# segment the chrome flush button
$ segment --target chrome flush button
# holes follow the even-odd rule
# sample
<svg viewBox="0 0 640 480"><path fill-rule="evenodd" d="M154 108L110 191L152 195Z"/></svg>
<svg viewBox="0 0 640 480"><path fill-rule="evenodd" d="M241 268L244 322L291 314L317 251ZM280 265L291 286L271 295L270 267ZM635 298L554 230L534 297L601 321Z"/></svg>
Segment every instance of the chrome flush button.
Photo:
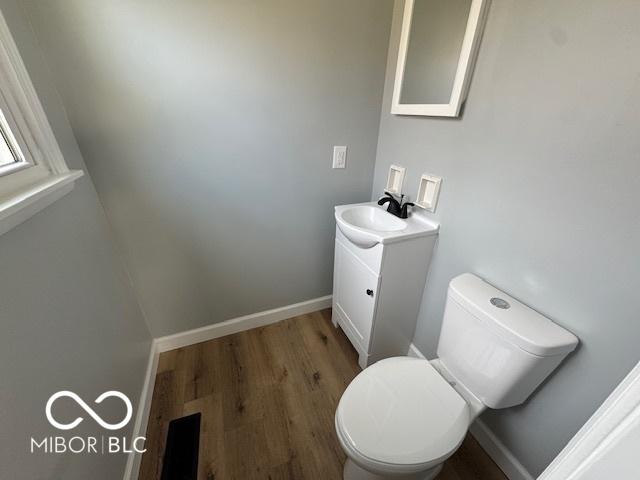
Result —
<svg viewBox="0 0 640 480"><path fill-rule="evenodd" d="M510 308L510 304L505 300L497 297L494 297L490 299L490 303L496 307L501 309L505 309L505 310Z"/></svg>

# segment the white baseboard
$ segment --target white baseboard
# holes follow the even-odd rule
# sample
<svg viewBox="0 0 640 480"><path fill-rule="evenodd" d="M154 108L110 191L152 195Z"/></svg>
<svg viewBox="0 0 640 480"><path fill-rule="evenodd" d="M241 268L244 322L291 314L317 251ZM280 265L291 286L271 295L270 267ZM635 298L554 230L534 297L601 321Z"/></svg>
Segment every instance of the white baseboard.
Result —
<svg viewBox="0 0 640 480"><path fill-rule="evenodd" d="M206 341L273 323L300 315L309 313L330 307L332 303L332 295L314 299L278 308L244 316L199 328L163 337L158 338L155 340L159 353Z"/></svg>
<svg viewBox="0 0 640 480"><path fill-rule="evenodd" d="M416 358L426 359L426 358L418 348L412 343L411 343L407 354L408 356Z"/></svg>
<svg viewBox="0 0 640 480"><path fill-rule="evenodd" d="M156 375L159 357L159 352L157 348L156 340L152 340L146 372L138 407L136 417L132 434L132 438L142 436L146 433ZM124 480L134 480L138 478L139 471L142 455L133 452L128 455L124 476Z"/></svg>
<svg viewBox="0 0 640 480"><path fill-rule="evenodd" d="M535 480L511 452L479 418L470 426L469 431L489 456L499 467L505 474L509 480ZM411 357L424 359L426 358L418 348L411 342L407 355Z"/></svg>
<svg viewBox="0 0 640 480"><path fill-rule="evenodd" d="M154 339L151 346L145 378L132 435L133 437L142 436L146 433L159 357L160 353L247 330L331 307L332 301L332 295L314 299L229 320L215 324L184 332ZM130 453L128 457L123 480L136 480L138 477L142 454Z"/></svg>
<svg viewBox="0 0 640 480"><path fill-rule="evenodd" d="M470 432L473 436L492 459L510 480L534 480L534 478L509 450L495 435L482 420L478 419L470 426Z"/></svg>

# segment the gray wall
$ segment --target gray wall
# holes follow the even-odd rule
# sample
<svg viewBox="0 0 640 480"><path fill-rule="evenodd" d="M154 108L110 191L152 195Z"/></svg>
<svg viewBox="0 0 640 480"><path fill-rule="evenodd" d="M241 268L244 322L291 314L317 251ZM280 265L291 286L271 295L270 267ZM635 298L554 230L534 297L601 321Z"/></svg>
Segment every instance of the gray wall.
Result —
<svg viewBox="0 0 640 480"><path fill-rule="evenodd" d="M0 478L85 480L89 478L109 480L121 478L125 463L124 455L49 455L29 453L29 438L59 434L46 421L44 410L49 396L62 389L69 389L79 394L89 403L104 391L116 389L129 395L135 406L140 393L150 345L150 336L114 246L106 220L90 179L86 175L68 195L0 238ZM23 57L67 162L74 169L86 169L56 91L47 79L48 74L40 52L18 6L11 0L1 0L0 6ZM72 402L56 404L58 418L68 421L79 416L78 407ZM117 421L121 418L121 405L107 400L100 408L101 416ZM73 433L101 435L92 421L87 421ZM130 428L121 432L128 435Z"/></svg>
<svg viewBox="0 0 640 480"><path fill-rule="evenodd" d="M577 0L528 2L499 0L492 3L480 55L463 116L454 120L389 115L402 3L396 3L372 196L381 194L391 162L407 167L406 193L415 196L420 175L427 171L444 177L436 218L443 225L423 299L415 341L428 356L435 356L447 285L452 277L466 271L474 272L573 331L582 341L581 347L524 406L483 415L492 429L534 475L546 466L638 359L640 260L640 134L640 3L633 0Z"/></svg>
<svg viewBox="0 0 640 480"><path fill-rule="evenodd" d="M334 205L369 198L391 3L366 1L196 2L145 1L107 2L73 0L26 1L24 6L53 72L72 125L132 271L134 283L156 336L330 293ZM397 1L388 63L372 196L381 193L390 162L408 167L407 193L414 196L420 174L428 171L445 177L436 219L443 225L423 300L415 342L430 357L435 354L447 283L457 273L473 271L572 330L583 340L579 349L523 407L484 414L489 426L534 475L540 472L638 359L638 300L633 287L640 283L640 261L635 248L640 242L640 138L637 134L640 106L640 5L633 0L540 2L493 1L464 116L455 120L390 116L389 112L402 1ZM2 277L0 309L10 348L3 350L3 378L9 378L8 403L17 405L7 435L18 436L39 425L33 413L42 400L23 400L56 388L62 379L81 392L115 385L134 395L139 387L148 338L106 236L107 230L87 178L70 196L0 239L2 270L19 272L20 279ZM54 92L46 89L48 108L73 166L82 164ZM9 366L26 337L50 371L41 374L39 364L27 365L19 378ZM331 146L349 144L348 170L330 171ZM26 298L25 287L47 291L45 297ZM42 69L34 51L26 52L31 68ZM53 255L47 255L40 239L46 234ZM46 256L50 266L43 271L36 260ZM67 478L64 460L54 476ZM53 358L61 343L69 354ZM134 375L122 374L122 367L131 365Z"/></svg>
<svg viewBox="0 0 640 480"><path fill-rule="evenodd" d="M370 197L392 6L390 1L351 0L209 1L170 1L32 0L24 2L34 28L51 66L78 142L131 270L133 282L155 337L331 293L334 224L333 205L366 200ZM331 170L332 145L349 145L347 170Z"/></svg>

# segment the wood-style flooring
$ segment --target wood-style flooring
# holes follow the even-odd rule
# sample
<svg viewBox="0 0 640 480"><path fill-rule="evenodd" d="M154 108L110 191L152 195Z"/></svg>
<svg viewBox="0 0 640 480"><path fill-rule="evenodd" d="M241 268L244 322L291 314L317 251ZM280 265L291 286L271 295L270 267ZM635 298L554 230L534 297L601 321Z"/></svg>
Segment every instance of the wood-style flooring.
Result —
<svg viewBox="0 0 640 480"><path fill-rule="evenodd" d="M340 480L345 459L334 430L334 413L344 389L359 371L356 352L340 329L335 329L330 321L331 311L325 310L290 319L271 325L163 353L160 357L147 432L147 451L143 456L139 480L160 480L168 423L173 419L198 412L202 414L200 441L198 480L261 479ZM468 436L456 454L446 462L438 480L507 480L503 474L472 437Z"/></svg>

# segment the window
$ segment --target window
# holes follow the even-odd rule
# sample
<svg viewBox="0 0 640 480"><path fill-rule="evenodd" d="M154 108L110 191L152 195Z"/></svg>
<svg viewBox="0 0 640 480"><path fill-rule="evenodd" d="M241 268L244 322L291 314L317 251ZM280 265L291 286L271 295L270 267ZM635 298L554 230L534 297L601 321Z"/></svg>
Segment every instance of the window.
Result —
<svg viewBox="0 0 640 480"><path fill-rule="evenodd" d="M69 192L73 187L74 181L83 175L83 171L71 171L66 164L21 58L3 16L0 11L0 234L7 231Z"/></svg>
<svg viewBox="0 0 640 480"><path fill-rule="evenodd" d="M2 168L9 165L18 166L15 164L22 165L27 163L13 134L2 111L0 111L0 176L3 172ZM3 169L9 171L9 169Z"/></svg>
<svg viewBox="0 0 640 480"><path fill-rule="evenodd" d="M0 167L13 164L19 162L20 158L18 152L14 151L8 137L8 133L4 129L0 128L0 133L3 141L0 141Z"/></svg>

